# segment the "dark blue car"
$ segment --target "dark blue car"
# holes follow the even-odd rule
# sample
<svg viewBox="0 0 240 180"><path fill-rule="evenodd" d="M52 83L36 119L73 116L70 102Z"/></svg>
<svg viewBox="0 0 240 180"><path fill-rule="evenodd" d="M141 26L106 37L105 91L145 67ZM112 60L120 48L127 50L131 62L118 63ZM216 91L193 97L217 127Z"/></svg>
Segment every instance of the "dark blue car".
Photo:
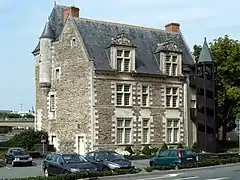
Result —
<svg viewBox="0 0 240 180"><path fill-rule="evenodd" d="M131 170L135 168L133 164L130 160L126 159L121 155L113 151L93 151L86 154L86 159L97 167L98 171L112 171L118 169L122 169Z"/></svg>

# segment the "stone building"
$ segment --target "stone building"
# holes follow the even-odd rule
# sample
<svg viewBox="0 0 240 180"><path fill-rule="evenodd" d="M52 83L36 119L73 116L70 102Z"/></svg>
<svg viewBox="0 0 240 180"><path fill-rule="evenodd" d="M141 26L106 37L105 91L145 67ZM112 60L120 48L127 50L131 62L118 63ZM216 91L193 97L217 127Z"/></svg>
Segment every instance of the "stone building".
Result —
<svg viewBox="0 0 240 180"><path fill-rule="evenodd" d="M164 30L150 28L89 19L79 17L79 8L55 5L51 13L36 47L33 52L36 62L36 108L35 130L46 130L49 134L49 141L60 151L69 152L73 151L83 154L92 149L105 148L111 149L122 148L128 145L135 147L141 147L145 145L158 146L165 142L174 146L180 142L186 145L190 145L197 141L197 129L195 123L190 116L190 108L196 109L196 89L189 86L190 75L194 73L194 60L181 32L179 23L171 23L166 25Z"/></svg>

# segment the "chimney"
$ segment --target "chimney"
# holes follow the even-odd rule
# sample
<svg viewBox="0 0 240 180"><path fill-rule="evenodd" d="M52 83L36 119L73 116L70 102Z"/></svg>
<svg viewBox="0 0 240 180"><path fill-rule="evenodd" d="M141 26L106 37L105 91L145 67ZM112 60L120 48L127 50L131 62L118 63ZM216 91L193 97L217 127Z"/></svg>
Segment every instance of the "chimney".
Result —
<svg viewBox="0 0 240 180"><path fill-rule="evenodd" d="M65 9L64 10L64 23L65 23L69 15L71 15L73 17L79 17L79 8L72 6L70 7L69 7Z"/></svg>
<svg viewBox="0 0 240 180"><path fill-rule="evenodd" d="M180 24L178 23L170 23L166 25L165 26L165 31L169 32L173 32L178 33L180 32Z"/></svg>

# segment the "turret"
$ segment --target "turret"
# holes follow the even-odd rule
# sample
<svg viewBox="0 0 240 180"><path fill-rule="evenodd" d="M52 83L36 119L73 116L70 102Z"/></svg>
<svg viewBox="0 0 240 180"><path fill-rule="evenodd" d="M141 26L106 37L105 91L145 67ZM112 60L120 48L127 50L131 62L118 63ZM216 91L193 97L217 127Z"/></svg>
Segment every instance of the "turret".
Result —
<svg viewBox="0 0 240 180"><path fill-rule="evenodd" d="M40 38L40 55L39 74L39 83L41 88L50 88L51 84L52 65L52 51L51 44L54 37L54 35L50 24L49 21L48 21L45 26L42 34Z"/></svg>

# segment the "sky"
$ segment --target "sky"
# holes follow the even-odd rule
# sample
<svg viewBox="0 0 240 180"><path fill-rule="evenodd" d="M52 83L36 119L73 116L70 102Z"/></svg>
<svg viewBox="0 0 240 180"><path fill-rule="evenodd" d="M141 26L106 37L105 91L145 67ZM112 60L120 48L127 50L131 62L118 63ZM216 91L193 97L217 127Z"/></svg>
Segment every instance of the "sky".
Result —
<svg viewBox="0 0 240 180"><path fill-rule="evenodd" d="M171 22L179 22L181 30L190 48L195 44L202 45L205 36L209 42L215 39L226 34L235 39L240 39L240 35L239 31L240 27L239 15L240 9L238 0L230 0L226 1L220 0L186 0L182 1L176 0L123 0L119 1L105 0L56 0L57 4L66 5L74 5L80 8L80 16L87 18L117 22L163 29L165 25ZM53 7L54 0L38 0L40 1L26 0L21 1L13 0L0 0L0 15L1 19L0 38L1 65L0 66L0 109L21 110L31 110L35 102L35 96L34 73L35 63L33 55L31 53L35 46Z"/></svg>

